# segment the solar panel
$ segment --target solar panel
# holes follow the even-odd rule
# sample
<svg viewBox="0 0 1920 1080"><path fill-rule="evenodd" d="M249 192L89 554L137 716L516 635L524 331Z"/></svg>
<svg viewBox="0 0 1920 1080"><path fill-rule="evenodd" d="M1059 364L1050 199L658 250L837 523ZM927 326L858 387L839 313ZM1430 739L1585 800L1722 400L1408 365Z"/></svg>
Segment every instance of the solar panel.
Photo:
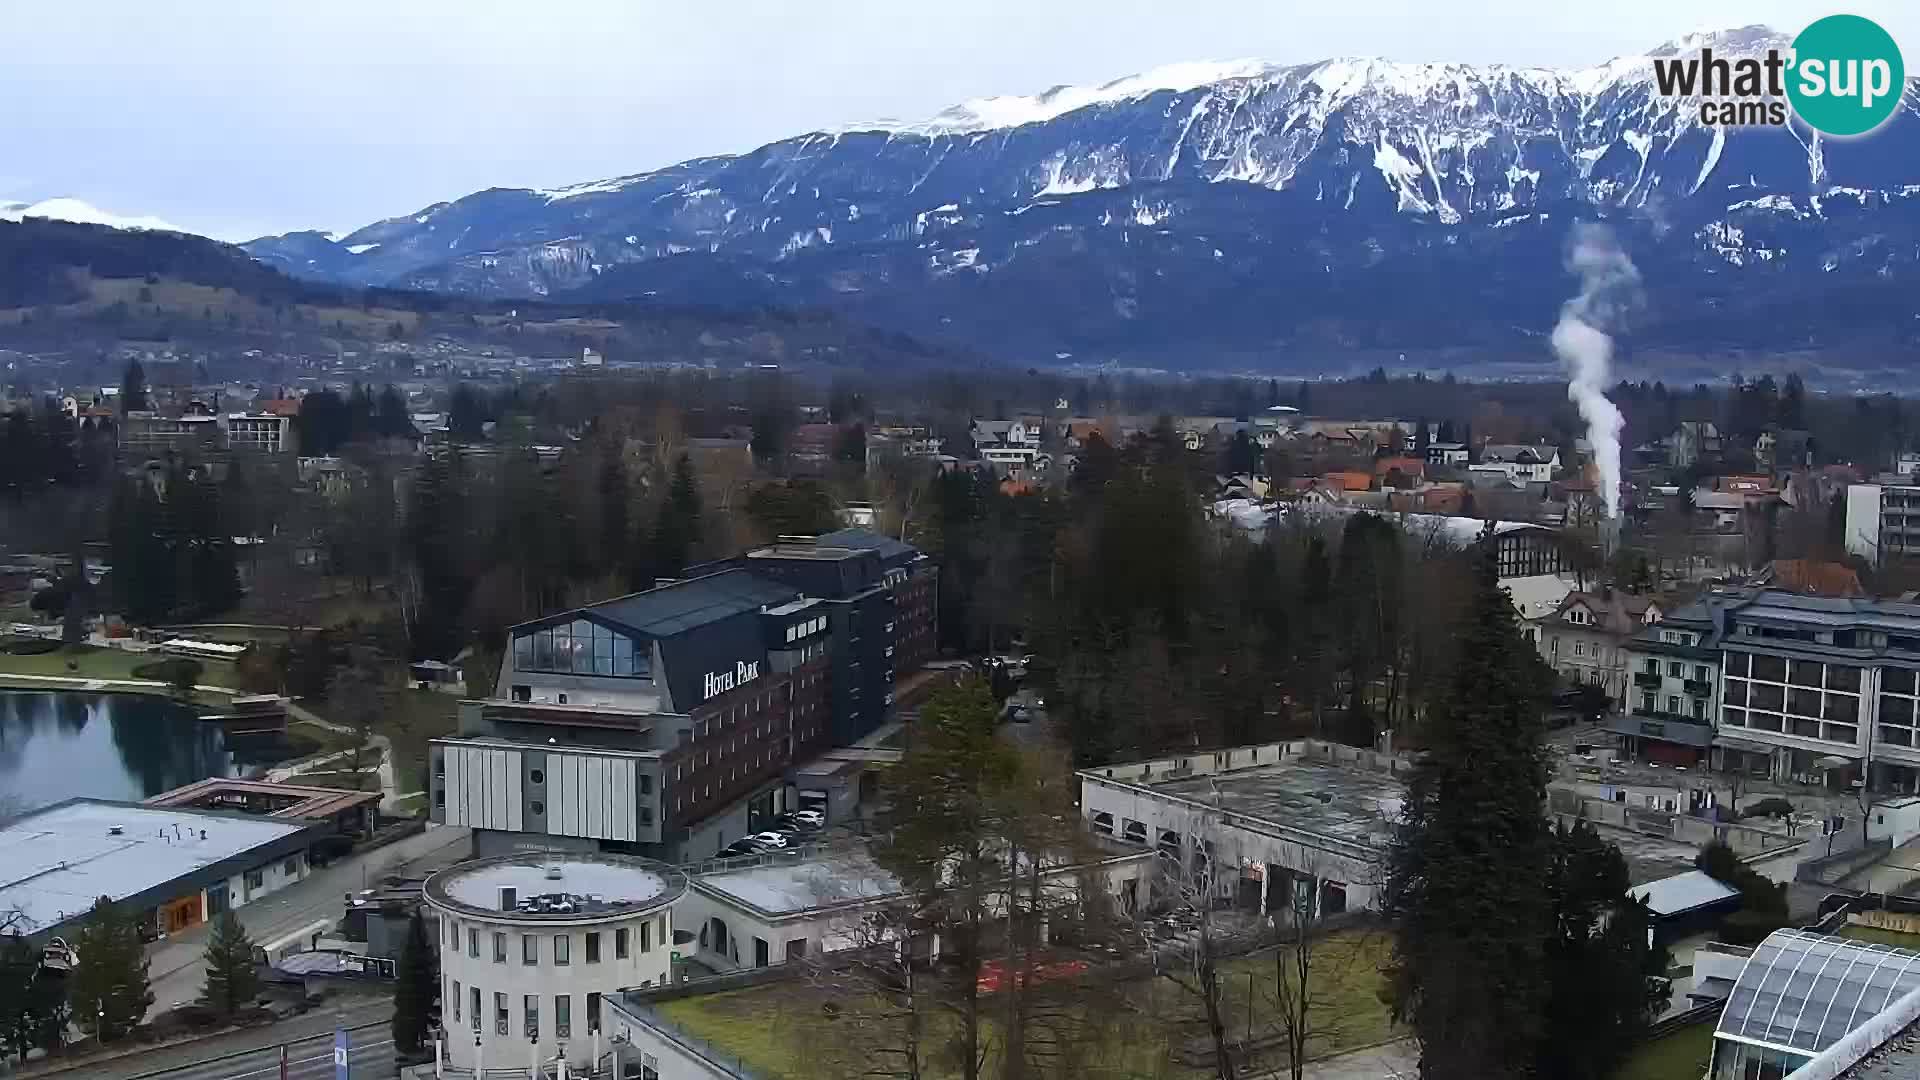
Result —
<svg viewBox="0 0 1920 1080"><path fill-rule="evenodd" d="M1758 945L1737 979L1716 1029L1716 1036L1789 1049L1810 1055L1819 1053L1877 1015L1907 993L1920 988L1920 951L1793 930L1780 930Z"/></svg>

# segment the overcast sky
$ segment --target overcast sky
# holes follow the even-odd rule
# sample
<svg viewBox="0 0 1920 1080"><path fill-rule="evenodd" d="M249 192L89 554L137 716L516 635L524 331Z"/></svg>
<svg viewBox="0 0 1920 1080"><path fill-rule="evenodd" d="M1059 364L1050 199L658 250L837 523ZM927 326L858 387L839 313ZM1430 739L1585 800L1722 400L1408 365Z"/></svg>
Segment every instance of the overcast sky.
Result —
<svg viewBox="0 0 1920 1080"><path fill-rule="evenodd" d="M744 151L785 136L874 117L922 118L966 97L1039 92L1059 83L1093 84L1175 61L1250 57L1298 63L1337 55L1582 67L1695 30L1764 22L1790 34L1836 7L1769 0L1608 0L1590 3L1420 0L1101 0L983 0L935 5L919 0L623 0L490 3L485 0L324 0L312 3L200 0L182 4L96 0L7 0L0 40L0 201L74 196L121 215L151 215L228 240L300 228L347 229L489 186L555 186L646 170L695 156ZM1920 7L1909 0L1859 0L1844 9L1876 19L1907 47L1910 74L1920 59Z"/></svg>

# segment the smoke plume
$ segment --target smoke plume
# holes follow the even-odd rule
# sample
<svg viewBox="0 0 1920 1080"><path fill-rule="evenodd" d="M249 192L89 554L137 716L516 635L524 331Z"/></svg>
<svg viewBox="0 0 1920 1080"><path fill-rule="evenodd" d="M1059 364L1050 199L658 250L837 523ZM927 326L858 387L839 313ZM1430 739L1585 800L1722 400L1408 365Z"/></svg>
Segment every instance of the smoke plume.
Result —
<svg viewBox="0 0 1920 1080"><path fill-rule="evenodd" d="M1620 435L1624 420L1619 410L1604 394L1610 380L1611 339L1608 333L1640 298L1640 275L1605 225L1576 224L1567 264L1581 279L1581 292L1564 304L1551 338L1553 349L1567 367L1569 379L1568 393L1587 425L1586 436L1593 449L1608 518L1618 518L1621 474Z"/></svg>

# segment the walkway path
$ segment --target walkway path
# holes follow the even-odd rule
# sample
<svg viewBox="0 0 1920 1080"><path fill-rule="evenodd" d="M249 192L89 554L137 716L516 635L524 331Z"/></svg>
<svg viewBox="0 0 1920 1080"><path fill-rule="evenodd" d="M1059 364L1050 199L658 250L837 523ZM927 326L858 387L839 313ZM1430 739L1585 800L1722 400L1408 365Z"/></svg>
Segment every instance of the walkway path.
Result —
<svg viewBox="0 0 1920 1080"><path fill-rule="evenodd" d="M1413 1039L1406 1038L1325 1058L1306 1064L1304 1076L1313 1080L1410 1080L1418 1075L1418 1049Z"/></svg>

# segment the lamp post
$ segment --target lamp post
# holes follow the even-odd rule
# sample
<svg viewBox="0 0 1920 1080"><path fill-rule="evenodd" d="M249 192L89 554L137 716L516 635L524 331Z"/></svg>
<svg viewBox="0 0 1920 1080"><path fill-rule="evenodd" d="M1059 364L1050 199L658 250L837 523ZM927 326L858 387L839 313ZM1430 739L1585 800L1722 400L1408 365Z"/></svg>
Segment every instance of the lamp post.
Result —
<svg viewBox="0 0 1920 1080"><path fill-rule="evenodd" d="M481 1032L477 1027L474 1031L474 1080L481 1080L484 1075L483 1060L483 1044Z"/></svg>

